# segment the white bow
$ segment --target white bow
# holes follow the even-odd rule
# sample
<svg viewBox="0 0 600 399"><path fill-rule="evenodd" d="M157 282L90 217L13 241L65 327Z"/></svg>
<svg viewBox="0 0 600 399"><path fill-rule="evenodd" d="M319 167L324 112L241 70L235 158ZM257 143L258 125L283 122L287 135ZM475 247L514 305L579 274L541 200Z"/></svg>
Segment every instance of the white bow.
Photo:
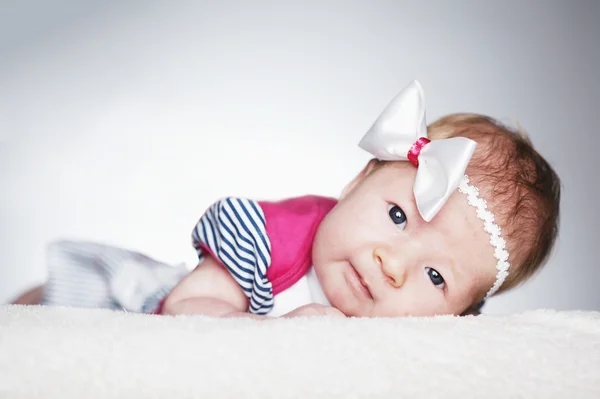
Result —
<svg viewBox="0 0 600 399"><path fill-rule="evenodd" d="M460 184L468 164L478 143L465 137L458 137L428 141L424 94L421 85L415 80L406 87L393 99L359 143L360 147L379 159L388 161L409 160L409 151L414 157L412 161L417 167L417 173L413 189L417 207L424 220L428 222L432 220Z"/></svg>

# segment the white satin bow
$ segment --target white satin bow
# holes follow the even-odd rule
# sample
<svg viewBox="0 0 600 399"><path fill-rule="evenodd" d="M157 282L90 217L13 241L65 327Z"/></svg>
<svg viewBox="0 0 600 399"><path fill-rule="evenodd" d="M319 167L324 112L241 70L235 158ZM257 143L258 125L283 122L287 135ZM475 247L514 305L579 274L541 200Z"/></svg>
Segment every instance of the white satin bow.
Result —
<svg viewBox="0 0 600 399"><path fill-rule="evenodd" d="M430 222L446 202L450 196L458 187L476 147L476 142L464 137L434 140L424 145L416 154L417 173L413 189L417 207L424 220ZM409 152L420 138L427 138L427 125L425 115L425 102L423 90L420 84L415 80L402 90L389 104L360 142L359 146L381 160L395 161L400 160L409 160Z"/></svg>

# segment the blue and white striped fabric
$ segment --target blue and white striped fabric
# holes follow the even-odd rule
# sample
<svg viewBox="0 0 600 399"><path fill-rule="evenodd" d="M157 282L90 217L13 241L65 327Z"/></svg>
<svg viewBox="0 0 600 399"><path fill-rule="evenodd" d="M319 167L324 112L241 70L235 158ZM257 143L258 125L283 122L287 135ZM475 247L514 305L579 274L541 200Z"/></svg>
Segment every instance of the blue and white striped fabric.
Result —
<svg viewBox="0 0 600 399"><path fill-rule="evenodd" d="M254 314L265 315L273 308L273 297L272 286L266 275L271 262L271 244L266 231L265 215L258 203L248 199L228 197L220 200L213 204L199 220L192 233L193 244L201 261L205 255L202 249L202 244L209 248L214 255L228 270L240 286L249 300L249 312Z"/></svg>
<svg viewBox="0 0 600 399"><path fill-rule="evenodd" d="M50 306L62 306L111 309L142 313L154 312L162 300L189 271L182 265L175 267L155 260L140 253L97 243L81 241L60 241L49 244L47 256L49 276L41 303Z"/></svg>

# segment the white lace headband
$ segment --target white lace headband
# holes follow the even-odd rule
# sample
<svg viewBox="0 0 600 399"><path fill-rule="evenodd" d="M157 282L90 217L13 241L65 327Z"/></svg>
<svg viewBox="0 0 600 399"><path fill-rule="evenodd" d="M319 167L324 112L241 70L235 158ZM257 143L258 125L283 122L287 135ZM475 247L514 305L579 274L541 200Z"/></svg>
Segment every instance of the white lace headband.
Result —
<svg viewBox="0 0 600 399"><path fill-rule="evenodd" d="M484 230L490 234L490 243L494 248L494 256L497 260L496 267L497 272L495 282L486 295L485 300L493 295L502 285L508 275L509 266L505 240L501 236L501 229L495 222L494 215L488 210L486 201L479 197L479 190L470 183L465 171L478 143L464 137L456 137L431 141L427 137L427 127L425 115L424 94L421 86L417 81L413 81L389 104L360 142L359 146L381 160L408 160L418 168L413 189L418 210L424 220L431 221L456 189L467 195L467 202L476 208L477 217L484 221Z"/></svg>
<svg viewBox="0 0 600 399"><path fill-rule="evenodd" d="M501 234L501 228L495 222L495 218L491 211L487 210L487 202L479 197L479 190L474 186L469 183L469 177L465 174L458 188L460 192L466 194L468 203L476 208L478 218L484 221L484 230L490 234L490 244L495 248L494 252L494 256L497 260L496 267L497 272L495 282L486 295L484 299L491 297L501 286L507 277L510 264L508 262L509 254L506 249L506 243Z"/></svg>

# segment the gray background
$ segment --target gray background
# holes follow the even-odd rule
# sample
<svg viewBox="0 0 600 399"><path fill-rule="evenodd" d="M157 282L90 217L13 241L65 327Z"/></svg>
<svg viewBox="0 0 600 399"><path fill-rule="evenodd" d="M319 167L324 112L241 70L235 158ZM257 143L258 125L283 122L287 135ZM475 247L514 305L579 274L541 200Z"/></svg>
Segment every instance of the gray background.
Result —
<svg viewBox="0 0 600 399"><path fill-rule="evenodd" d="M188 234L205 207L220 196L239 195L254 198L278 198L309 193L336 195L369 158L356 144L390 99L413 78L419 79L426 90L429 122L449 112L479 112L521 124L530 134L536 146L556 168L563 180L562 231L556 252L545 270L525 286L491 301L485 310L492 314L539 308L600 310L600 267L596 264L598 213L598 117L600 94L600 1L530 1L526 2L456 1L423 2L375 1L233 2L3 1L0 5L0 298L5 300L45 278L44 247L49 240L61 238L91 239L136 249L170 263L195 261Z"/></svg>

